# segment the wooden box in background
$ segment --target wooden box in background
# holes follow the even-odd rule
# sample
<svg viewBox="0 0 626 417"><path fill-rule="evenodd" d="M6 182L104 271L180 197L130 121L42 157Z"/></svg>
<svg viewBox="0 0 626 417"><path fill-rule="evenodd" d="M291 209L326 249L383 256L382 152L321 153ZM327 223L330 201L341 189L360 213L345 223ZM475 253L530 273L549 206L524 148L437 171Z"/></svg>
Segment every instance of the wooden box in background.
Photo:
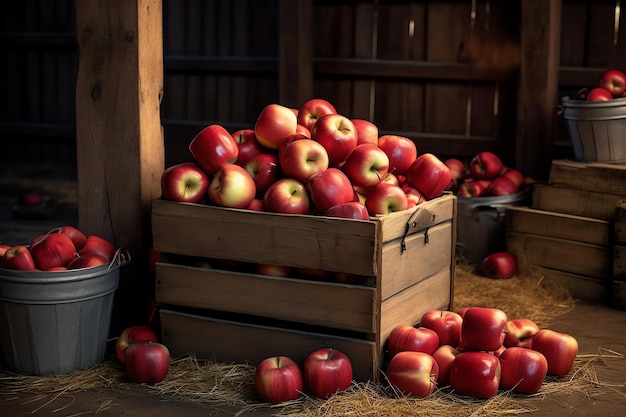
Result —
<svg viewBox="0 0 626 417"><path fill-rule="evenodd" d="M298 216L222 208L154 200L152 215L154 249L163 254L163 260L156 265L156 300L165 305L160 314L163 339L174 355L186 353L227 362L257 362L272 355L287 355L300 362L313 350L330 346L344 351L352 359L355 380L377 379L384 356L384 346L391 329L400 324L416 324L427 309L451 309L455 258L456 196L445 195L410 210L361 221L315 216ZM313 270L333 272L332 277L322 281L304 277L296 272L287 278L263 275L245 267L207 268L186 260L199 258L220 259L220 264L253 265L258 263L291 266L294 271ZM349 282L339 277L353 277Z"/></svg>
<svg viewBox="0 0 626 417"><path fill-rule="evenodd" d="M611 296L611 305L615 308L626 310L626 200L622 200L617 203L615 214L614 231L614 244L613 277Z"/></svg>

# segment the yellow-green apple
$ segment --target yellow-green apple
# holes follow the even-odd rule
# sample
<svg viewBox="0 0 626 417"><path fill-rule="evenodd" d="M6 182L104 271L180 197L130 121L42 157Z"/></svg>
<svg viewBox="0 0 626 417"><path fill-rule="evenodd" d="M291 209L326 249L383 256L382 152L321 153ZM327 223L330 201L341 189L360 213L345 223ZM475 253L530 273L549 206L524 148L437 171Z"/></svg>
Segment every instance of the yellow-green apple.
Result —
<svg viewBox="0 0 626 417"><path fill-rule="evenodd" d="M224 207L239 208L244 208L248 206L256 196L256 186L253 178L245 168L235 164L226 164L216 172L210 182L207 193L211 201L216 205Z"/></svg>
<svg viewBox="0 0 626 417"><path fill-rule="evenodd" d="M313 126L311 130L311 138L322 144L328 153L330 164L332 166L338 166L344 162L350 153L357 145L357 141L356 130L350 119L340 114L328 114L319 118Z"/></svg>
<svg viewBox="0 0 626 417"><path fill-rule="evenodd" d="M310 131L315 123L323 116L329 114L336 114L337 112L335 108L331 103L324 99L316 98L309 100L302 104L298 111L298 115L297 120L298 124L303 126Z"/></svg>
<svg viewBox="0 0 626 417"><path fill-rule="evenodd" d="M369 191L366 196L365 205L370 215L371 216L382 215L405 210L408 208L408 198L405 192L398 186L385 183L380 183Z"/></svg>
<svg viewBox="0 0 626 417"><path fill-rule="evenodd" d="M262 153L267 153L268 150L261 146L256 137L254 129L241 129L231 133L238 147L238 155L235 163L238 165L243 166L253 157Z"/></svg>
<svg viewBox="0 0 626 417"><path fill-rule="evenodd" d="M136 383L140 383L155 384L162 381L168 374L171 359L169 349L164 345L160 343L149 341L132 343L126 350L124 365L129 380Z"/></svg>
<svg viewBox="0 0 626 417"><path fill-rule="evenodd" d="M262 153L253 157L243 166L253 179L256 187L256 198L262 198L269 186L284 176L278 160L278 156L274 153Z"/></svg>
<svg viewBox="0 0 626 417"><path fill-rule="evenodd" d="M513 253L506 251L498 251L500 252L495 252L488 255L481 261L480 268L482 275L489 278L500 279L505 279L513 277L517 271L517 261L515 256Z"/></svg>
<svg viewBox="0 0 626 417"><path fill-rule="evenodd" d="M451 180L451 174L450 170L441 160L431 153L424 153L416 158L406 171L405 175L407 184L415 188L422 193L427 200L432 199L441 195Z"/></svg>
<svg viewBox="0 0 626 417"><path fill-rule="evenodd" d="M622 71L615 69L609 69L604 72L600 78L599 87L603 88L610 92L614 98L622 97L626 91L626 75Z"/></svg>
<svg viewBox="0 0 626 417"><path fill-rule="evenodd" d="M512 181L506 176L498 176L492 180L484 191L484 196L502 196L514 194L519 191L519 187Z"/></svg>
<svg viewBox="0 0 626 417"><path fill-rule="evenodd" d="M423 352L430 355L440 346L439 337L435 331L421 326L416 327L409 325L398 325L392 329L387 339L388 356L390 359L400 352L407 351Z"/></svg>
<svg viewBox="0 0 626 417"><path fill-rule="evenodd" d="M378 145L387 155L389 159L389 172L395 175L404 175L408 168L417 159L417 149L415 143L407 137L396 135L383 135L378 140Z"/></svg>
<svg viewBox="0 0 626 417"><path fill-rule="evenodd" d="M578 343L575 337L569 334L549 329L541 329L533 336L532 349L542 353L545 357L548 363L548 367L547 374L557 376L564 376L569 373L572 368L578 353Z"/></svg>
<svg viewBox="0 0 626 417"><path fill-rule="evenodd" d="M379 135L379 130L376 124L368 120L364 119L352 118L351 120L356 129L357 135L357 143L358 145L366 143L370 143L374 145L378 145Z"/></svg>
<svg viewBox="0 0 626 417"><path fill-rule="evenodd" d="M283 142L278 152L278 160L281 168L285 175L304 183L313 175L326 170L329 166L329 159L327 151L319 142L309 139L303 139L299 140L294 140L287 143Z"/></svg>
<svg viewBox="0 0 626 417"><path fill-rule="evenodd" d="M65 269L78 269L94 267L107 264L110 262L106 258L98 254L94 253L88 253L82 256L76 257L70 261ZM52 270L51 267L48 271Z"/></svg>
<svg viewBox="0 0 626 417"><path fill-rule="evenodd" d="M133 343L147 341L158 342L157 335L151 327L146 325L135 325L126 328L121 332L116 341L115 346L115 354L120 363L124 363L127 348Z"/></svg>
<svg viewBox="0 0 626 417"><path fill-rule="evenodd" d="M403 351L393 356L387 368L386 375L389 383L404 395L424 398L429 396L433 393L436 386L440 370L437 361L430 355L424 352L408 351Z"/></svg>
<svg viewBox="0 0 626 417"><path fill-rule="evenodd" d="M461 331L461 337L463 348L480 351L496 351L502 346L504 337L504 330L508 320L505 312L497 308L481 307L471 307L464 313Z"/></svg>
<svg viewBox="0 0 626 417"><path fill-rule="evenodd" d="M527 394L535 394L540 390L547 374L548 363L544 355L537 351L521 347L509 347L499 357L501 368L501 373L500 388L507 391L512 390L513 392Z"/></svg>
<svg viewBox="0 0 626 417"><path fill-rule="evenodd" d="M334 394L345 390L350 387L353 375L351 362L348 356L339 350L331 348L321 348L310 353L305 359L303 366L303 374L305 385L309 392L314 396L318 398L326 398Z"/></svg>
<svg viewBox="0 0 626 417"><path fill-rule="evenodd" d="M116 251L115 245L108 240L97 235L88 235L84 245L78 252L78 256L83 256L89 253L94 253L104 257L109 262L114 258Z"/></svg>
<svg viewBox="0 0 626 417"><path fill-rule="evenodd" d="M449 158L443 161L446 166L450 169L451 173L451 177L454 182L458 185L464 182L468 175L468 171L466 166L460 159L454 158Z"/></svg>
<svg viewBox="0 0 626 417"><path fill-rule="evenodd" d="M277 277L289 277L293 276L294 269L290 266L272 264L260 263L256 263L255 266L256 271L258 274Z"/></svg>
<svg viewBox="0 0 626 417"><path fill-rule="evenodd" d="M77 251L81 249L84 244L86 240L86 235L81 231L75 227L70 225L66 225L56 229L60 233L67 235L72 241Z"/></svg>
<svg viewBox="0 0 626 417"><path fill-rule="evenodd" d="M331 167L310 177L306 184L306 187L309 193L313 207L319 213L324 213L331 207L338 204L342 204L351 201L356 201L356 194L350 181L343 171L337 168Z"/></svg>
<svg viewBox="0 0 626 417"><path fill-rule="evenodd" d="M283 139L290 134L296 133L297 125L297 118L292 110L279 104L268 104L261 112L255 124L254 129L256 137L260 144L265 147L271 149L278 149Z"/></svg>
<svg viewBox="0 0 626 417"><path fill-rule="evenodd" d="M532 348L532 343L534 335L539 331L539 327L533 320L526 318L517 318L508 321L505 328L505 335L503 343L504 347L515 347Z"/></svg>
<svg viewBox="0 0 626 417"><path fill-rule="evenodd" d="M439 342L441 345L445 344L453 346L457 346L460 340L461 330L463 320L458 313L446 310L431 309L424 313L420 320L420 326L428 328L436 332L439 337Z"/></svg>
<svg viewBox="0 0 626 417"><path fill-rule="evenodd" d="M476 180L492 180L500 174L504 166L500 158L492 152L486 151L482 151L475 155L471 160L469 164L469 171L472 178Z"/></svg>
<svg viewBox="0 0 626 417"><path fill-rule="evenodd" d="M278 180L267 189L262 200L262 206L264 211L270 212L292 214L309 214L311 211L311 200L308 191L303 183L293 178L286 177Z"/></svg>
<svg viewBox="0 0 626 417"><path fill-rule="evenodd" d="M389 159L385 152L376 145L369 143L364 143L356 147L348 156L341 168L350 180L353 185L360 187L373 187L379 184L386 177L389 167Z"/></svg>
<svg viewBox="0 0 626 417"><path fill-rule="evenodd" d="M73 242L67 235L60 233L49 233L42 238L37 240L37 242L30 247L30 253L37 269L45 271L53 267L66 266L76 257L77 252Z"/></svg>
<svg viewBox="0 0 626 417"><path fill-rule="evenodd" d="M254 381L256 390L261 399L269 403L277 404L288 401L294 400L300 397L303 391L303 380L302 373L297 363L290 358L285 356L277 356L263 359L256 367Z"/></svg>
<svg viewBox="0 0 626 417"><path fill-rule="evenodd" d="M402 185L400 182L400 177L395 175L390 172L388 172L382 182L387 183L394 185L400 186Z"/></svg>
<svg viewBox="0 0 626 417"><path fill-rule="evenodd" d="M483 196L485 190L491 181L487 180L467 180L458 186L457 195L460 198L473 198Z"/></svg>
<svg viewBox="0 0 626 417"><path fill-rule="evenodd" d="M504 176L506 177L514 183L517 187L519 190L524 184L524 175L517 169L505 166L502 171L500 175L500 176Z"/></svg>
<svg viewBox="0 0 626 417"><path fill-rule="evenodd" d="M200 203L204 201L210 180L208 176L200 166L193 162L183 162L169 167L164 171L161 177L161 182L162 198L169 200L179 202Z"/></svg>
<svg viewBox="0 0 626 417"><path fill-rule="evenodd" d="M477 351L466 351L457 355L450 370L450 385L457 394L484 399L492 398L497 394L501 378L501 368L500 361L497 357L490 353Z"/></svg>
<svg viewBox="0 0 626 417"><path fill-rule="evenodd" d="M14 245L6 250L3 256L3 267L9 269L21 270L28 271L32 271L36 270L35 264L28 247L21 245Z"/></svg>
<svg viewBox="0 0 626 417"><path fill-rule="evenodd" d="M196 162L209 176L213 175L226 164L231 164L235 162L238 156L238 147L236 142L232 135L222 126L217 124L212 124L200 131L189 144L189 149Z"/></svg>
<svg viewBox="0 0 626 417"><path fill-rule="evenodd" d="M437 383L439 387L444 387L450 384L450 371L455 358L459 355L460 351L453 346L446 344L440 344L440 346L433 352L432 356L438 364L439 368L439 375L438 373Z"/></svg>
<svg viewBox="0 0 626 417"><path fill-rule="evenodd" d="M364 204L359 201L352 201L341 204L338 204L329 208L324 214L325 216L342 218L346 218L360 220L369 220L369 213L366 208Z"/></svg>
<svg viewBox="0 0 626 417"><path fill-rule="evenodd" d="M611 100L614 98L611 92L604 88L600 87L597 87L592 89L587 93L586 98L587 101L606 101Z"/></svg>

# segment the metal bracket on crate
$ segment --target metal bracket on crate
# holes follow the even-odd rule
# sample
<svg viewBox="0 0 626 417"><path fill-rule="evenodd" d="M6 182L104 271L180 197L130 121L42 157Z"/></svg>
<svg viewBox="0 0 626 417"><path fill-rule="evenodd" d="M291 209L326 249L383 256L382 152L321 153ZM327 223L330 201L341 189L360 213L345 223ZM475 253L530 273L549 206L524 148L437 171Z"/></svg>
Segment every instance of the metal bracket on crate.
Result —
<svg viewBox="0 0 626 417"><path fill-rule="evenodd" d="M401 252L405 252L407 248L406 247L406 238L408 235L411 228L418 228L419 231L422 227L425 228L424 235L424 245L429 244L429 236L428 234L429 228L434 222L436 218L436 214L429 210L417 207L406 223L404 234L403 234L400 246L401 246ZM422 221L418 221L418 217L421 217Z"/></svg>

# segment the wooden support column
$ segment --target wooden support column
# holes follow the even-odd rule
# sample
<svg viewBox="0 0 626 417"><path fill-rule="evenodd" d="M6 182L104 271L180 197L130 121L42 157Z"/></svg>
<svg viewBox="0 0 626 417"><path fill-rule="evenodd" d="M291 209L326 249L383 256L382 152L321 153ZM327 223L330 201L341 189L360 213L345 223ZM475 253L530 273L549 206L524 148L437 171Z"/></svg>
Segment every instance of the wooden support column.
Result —
<svg viewBox="0 0 626 417"><path fill-rule="evenodd" d="M147 262L151 238L150 217L152 200L160 195L160 177L164 168L164 145L160 114L160 106L163 90L162 0L76 0L76 35L78 47L78 73L76 91L76 118L79 228L87 234L97 234L114 242L116 246L128 249L132 259L131 263L123 268L117 295L118 305L113 314L128 320L140 321L146 313L145 306L153 290L150 283Z"/></svg>
<svg viewBox="0 0 626 417"><path fill-rule="evenodd" d="M311 99L313 94L313 46L312 33L313 7L312 0L279 0L279 96L280 104L297 108L307 100Z"/></svg>
<svg viewBox="0 0 626 417"><path fill-rule="evenodd" d="M547 179L553 153L557 117L560 53L561 20L562 0L526 0L521 2L521 47L520 78L517 137L516 144L516 167L526 174L539 179Z"/></svg>

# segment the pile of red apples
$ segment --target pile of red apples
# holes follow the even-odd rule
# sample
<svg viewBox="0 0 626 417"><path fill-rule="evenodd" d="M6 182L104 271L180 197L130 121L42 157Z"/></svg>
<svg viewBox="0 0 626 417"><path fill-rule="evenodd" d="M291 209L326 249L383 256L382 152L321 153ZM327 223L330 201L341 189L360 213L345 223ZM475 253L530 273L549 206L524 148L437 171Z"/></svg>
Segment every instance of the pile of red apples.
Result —
<svg viewBox="0 0 626 417"><path fill-rule="evenodd" d="M162 198L173 201L208 204L225 207L291 214L313 214L367 220L371 217L404 210L441 195L451 181L451 170L437 157L430 153L419 154L415 143L408 138L396 135L379 135L377 126L369 120L349 118L339 113L330 102L320 98L307 101L298 110L277 104L267 105L260 113L253 129L244 129L229 133L223 126L216 124L207 126L194 137L188 146L193 160L168 167L161 176Z"/></svg>
<svg viewBox="0 0 626 417"><path fill-rule="evenodd" d="M505 165L500 157L493 152L483 151L473 156L468 165L456 158L450 158L443 161L451 171L451 181L445 189L454 193L461 198L469 198L491 196L503 196L515 194L522 191L527 186L533 182L532 178L525 176L520 170Z"/></svg>
<svg viewBox="0 0 626 417"><path fill-rule="evenodd" d="M63 271L94 267L112 262L115 256L116 248L111 242L97 235L86 235L78 229L72 226L67 225L50 230L47 234L36 237L30 245L12 245L0 244L0 268L27 271Z"/></svg>
<svg viewBox="0 0 626 417"><path fill-rule="evenodd" d="M607 101L626 97L626 74L617 69L607 69L601 76L597 85L592 87L584 87L577 92L575 98L579 100L596 101Z"/></svg>

